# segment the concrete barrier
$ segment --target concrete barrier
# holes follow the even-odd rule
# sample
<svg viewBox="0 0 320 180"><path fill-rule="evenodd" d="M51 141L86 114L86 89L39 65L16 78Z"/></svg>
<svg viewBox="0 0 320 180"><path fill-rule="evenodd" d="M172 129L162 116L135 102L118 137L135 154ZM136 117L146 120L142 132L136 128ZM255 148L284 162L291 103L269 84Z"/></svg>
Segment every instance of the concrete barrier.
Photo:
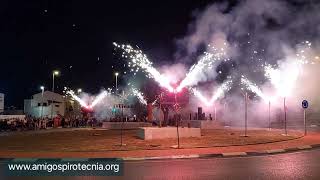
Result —
<svg viewBox="0 0 320 180"><path fill-rule="evenodd" d="M109 129L121 129L121 125L123 129L137 129L141 127L151 127L152 125L151 123L143 122L103 122L102 124L102 128Z"/></svg>
<svg viewBox="0 0 320 180"><path fill-rule="evenodd" d="M142 127L144 128L139 128L137 134L139 138L144 140L159 139L173 138L177 138L177 128L175 127L161 127L163 128L155 127ZM179 136L182 137L201 137L201 129L199 128L186 128L188 127L183 128L179 127Z"/></svg>

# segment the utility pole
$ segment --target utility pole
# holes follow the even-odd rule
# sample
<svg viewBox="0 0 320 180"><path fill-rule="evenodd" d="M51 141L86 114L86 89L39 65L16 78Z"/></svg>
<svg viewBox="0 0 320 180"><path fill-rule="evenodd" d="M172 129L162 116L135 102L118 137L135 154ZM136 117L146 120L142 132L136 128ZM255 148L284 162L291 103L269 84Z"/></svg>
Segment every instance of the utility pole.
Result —
<svg viewBox="0 0 320 180"><path fill-rule="evenodd" d="M245 96L245 137L247 137L247 102L248 96L246 91Z"/></svg>
<svg viewBox="0 0 320 180"><path fill-rule="evenodd" d="M283 100L284 106L284 124L285 128L284 126L285 130L285 134L287 137L287 119L286 110L287 112L286 103L286 98L285 96Z"/></svg>
<svg viewBox="0 0 320 180"><path fill-rule="evenodd" d="M268 110L269 117L268 115L269 119L268 117L269 126L269 130L271 130L271 122L270 118L271 120L270 114L271 104L270 99L268 104L269 106L269 112Z"/></svg>

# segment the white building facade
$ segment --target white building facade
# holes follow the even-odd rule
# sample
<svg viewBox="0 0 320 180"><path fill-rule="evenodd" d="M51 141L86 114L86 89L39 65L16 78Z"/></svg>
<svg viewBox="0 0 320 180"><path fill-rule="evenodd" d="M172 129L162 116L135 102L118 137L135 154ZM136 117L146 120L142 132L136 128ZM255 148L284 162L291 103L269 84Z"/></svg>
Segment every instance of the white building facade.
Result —
<svg viewBox="0 0 320 180"><path fill-rule="evenodd" d="M64 116L65 114L65 100L63 96L59 94L51 92L52 91L44 91L46 92L36 94L32 96L32 99L25 99L24 102L24 113L27 115L31 115L31 116L40 118L41 117L48 117L50 118L58 116L56 115L60 115Z"/></svg>

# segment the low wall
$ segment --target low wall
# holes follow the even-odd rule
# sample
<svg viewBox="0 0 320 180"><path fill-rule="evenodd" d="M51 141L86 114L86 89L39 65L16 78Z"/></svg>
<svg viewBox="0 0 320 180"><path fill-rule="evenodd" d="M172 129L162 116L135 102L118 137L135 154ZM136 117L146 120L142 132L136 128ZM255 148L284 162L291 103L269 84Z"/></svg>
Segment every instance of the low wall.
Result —
<svg viewBox="0 0 320 180"><path fill-rule="evenodd" d="M123 129L137 129L141 127L151 127L152 125L151 123L143 122L103 122L102 124L102 128L109 129L121 129L121 125Z"/></svg>
<svg viewBox="0 0 320 180"><path fill-rule="evenodd" d="M25 115L0 115L0 119L25 119Z"/></svg>
<svg viewBox="0 0 320 180"><path fill-rule="evenodd" d="M160 139L173 138L177 138L177 128L175 127L164 127L160 128L156 127L145 127L143 128L139 128L137 134L139 138L145 140ZM199 128L183 128L179 127L179 137L201 137L201 129Z"/></svg>

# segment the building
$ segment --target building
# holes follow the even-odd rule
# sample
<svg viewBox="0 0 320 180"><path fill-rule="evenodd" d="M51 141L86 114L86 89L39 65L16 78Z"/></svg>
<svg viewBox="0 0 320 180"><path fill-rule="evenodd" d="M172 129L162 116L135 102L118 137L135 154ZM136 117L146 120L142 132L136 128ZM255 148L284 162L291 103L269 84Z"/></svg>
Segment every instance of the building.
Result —
<svg viewBox="0 0 320 180"><path fill-rule="evenodd" d="M62 95L49 91L44 91L42 95L42 93L40 93L33 95L31 99L25 99L24 102L24 112L26 115L30 115L34 117L47 117L51 118L60 115L64 116L65 114L65 107L66 105L64 97Z"/></svg>
<svg viewBox="0 0 320 180"><path fill-rule="evenodd" d="M0 93L0 114L3 114L4 110L4 94L2 93Z"/></svg>

